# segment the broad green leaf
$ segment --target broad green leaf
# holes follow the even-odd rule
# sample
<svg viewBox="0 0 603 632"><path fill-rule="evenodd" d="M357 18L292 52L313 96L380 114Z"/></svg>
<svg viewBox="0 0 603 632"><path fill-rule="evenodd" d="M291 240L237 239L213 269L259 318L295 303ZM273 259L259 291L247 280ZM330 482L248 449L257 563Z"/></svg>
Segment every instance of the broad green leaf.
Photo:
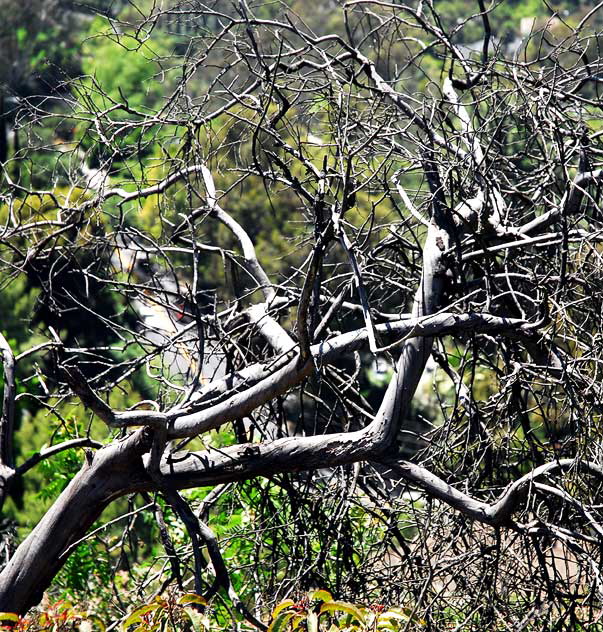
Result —
<svg viewBox="0 0 603 632"><path fill-rule="evenodd" d="M308 595L311 600L318 600L324 602L329 602L333 601L332 595L326 590L320 589L313 591Z"/></svg>
<svg viewBox="0 0 603 632"><path fill-rule="evenodd" d="M425 625L426 621L422 619L417 616L412 614L412 610L408 608L402 608L394 607L383 613L379 617L379 621L383 620L392 619L402 620L406 621L410 620L421 625Z"/></svg>
<svg viewBox="0 0 603 632"><path fill-rule="evenodd" d="M339 619L338 623L341 629L348 629L348 626L351 630L351 627L355 627L356 624L353 623L354 619L354 617L347 613L345 613L344 616Z"/></svg>
<svg viewBox="0 0 603 632"><path fill-rule="evenodd" d="M13 613L4 612L0 612L0 621L11 621L18 622L19 617L17 614Z"/></svg>
<svg viewBox="0 0 603 632"><path fill-rule="evenodd" d="M272 613L272 617L274 618L283 610L289 607L294 605L296 603L291 599L286 599L276 605Z"/></svg>
<svg viewBox="0 0 603 632"><path fill-rule="evenodd" d="M142 616L151 612L155 611L161 607L161 604L155 602L153 603L145 604L141 606L132 612L125 620L122 625L122 630L127 630L128 627L134 624L142 621Z"/></svg>
<svg viewBox="0 0 603 632"><path fill-rule="evenodd" d="M180 605L199 604L197 605L207 606L207 600L203 597L195 593L186 593L180 597L176 602Z"/></svg>
<svg viewBox="0 0 603 632"><path fill-rule="evenodd" d="M285 610L280 613L277 617L275 617L269 626L267 632L284 632L287 628L288 625L291 619L296 615L295 611Z"/></svg>
<svg viewBox="0 0 603 632"><path fill-rule="evenodd" d="M343 612L350 615L362 623L365 623L365 616L359 608L353 604L339 601L332 601L325 603L321 606L320 613L327 612Z"/></svg>

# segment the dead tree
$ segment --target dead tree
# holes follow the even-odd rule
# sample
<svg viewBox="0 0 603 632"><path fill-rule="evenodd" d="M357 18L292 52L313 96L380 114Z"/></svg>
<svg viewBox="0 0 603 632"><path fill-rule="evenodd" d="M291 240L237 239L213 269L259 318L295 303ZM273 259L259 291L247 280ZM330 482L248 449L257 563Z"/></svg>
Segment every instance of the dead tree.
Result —
<svg viewBox="0 0 603 632"><path fill-rule="evenodd" d="M160 493L183 521L192 539L195 589L204 595L231 589L218 544L179 491L289 474L308 482L310 473L359 463L352 481L355 503L380 503L379 513L404 491L417 490L426 504L415 511L414 534L398 541L401 563L394 564L390 547L371 561L423 617L435 617L443 607L520 619L542 613L543 594L572 616L600 607L603 454L601 450L602 216L599 207L602 136L595 123L600 115L597 9L584 13L572 28L557 17L538 25L514 54L494 42L488 11L481 0L464 22L447 25L431 3L398 4L373 0L354 0L337 7L338 27L326 33L283 8L268 17L241 2L236 8L187 2L120 28L118 37L153 41L153 27L169 28L170 19L204 25L183 56L163 101L151 111L105 94L102 107L88 95L103 91L92 79L74 85L60 112L43 102L30 106L29 121L71 120L85 128L80 145L61 148L60 158L73 158L63 173L73 187L39 189L4 172L2 252L5 280L25 274L39 289L46 341L16 355L2 338L4 385L0 450L3 495L42 460L70 447L86 448L81 469L0 572L0 610L23 613L37 603L72 550L109 504L128 494ZM78 401L109 429L110 440L90 433L44 449L26 460L14 461L16 381L21 362L35 354L48 364L48 387L28 394L58 414L57 401ZM257 250L253 237L281 211L283 231L296 255L276 262ZM376 407L363 396L358 380L368 354L392 365L392 377ZM146 368L161 396L121 411L110 404L111 396ZM112 351L61 334L72 315L104 330ZM286 396L313 401L312 419L287 419ZM265 192L267 215L252 217L245 200L251 190ZM462 43L466 25L480 26L483 42L476 56ZM237 440L230 446L212 446L209 432L234 425ZM110 315L93 299L96 291L120 296L119 310ZM130 217L145 204L154 202L154 224L138 225ZM420 383L428 361L436 374L434 398ZM433 415L421 437L415 437L417 406ZM216 580L208 583L199 552L207 545ZM577 570L564 576L553 562L559 555ZM410 440L425 447L408 459L400 454ZM160 169L150 149L155 142L163 147ZM206 271L223 268L210 288ZM206 449L188 449L196 438L206 439ZM99 166L86 166L94 151Z"/></svg>

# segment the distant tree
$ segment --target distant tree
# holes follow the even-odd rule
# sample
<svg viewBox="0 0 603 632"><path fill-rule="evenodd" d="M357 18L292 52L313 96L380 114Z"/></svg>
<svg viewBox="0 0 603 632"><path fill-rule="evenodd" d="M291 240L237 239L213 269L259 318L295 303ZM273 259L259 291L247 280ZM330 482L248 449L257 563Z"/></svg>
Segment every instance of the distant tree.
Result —
<svg viewBox="0 0 603 632"><path fill-rule="evenodd" d="M249 623L259 627L273 600L316 586L332 589L339 597L375 597L409 607L409 624L484 629L500 621L514 629L528 621L573 625L595 621L601 608L603 444L602 433L603 292L600 98L599 6L566 16L553 15L512 51L493 41L489 10L482 0L456 26L444 29L436 4L356 0L332 4L329 31L280 5L216 2L149 3L147 14L132 5L104 31L127 59L136 57L148 78L139 87L99 72L72 83L65 99L24 102L20 117L30 143L4 164L0 243L3 294L20 284L38 297L30 326L36 343L10 336L10 300L3 299L3 404L0 431L1 500L37 467L78 448L81 468L63 463L64 488L0 571L0 611L24 613L37 602L107 508L127 496L123 536L106 544L109 575L136 562L136 516L152 516L144 529L166 548L138 585L141 591L162 592L171 583L232 604ZM44 443L31 455L14 448L31 421L28 402L44 412ZM474 53L457 44L465 27L481 31L482 47ZM47 186L34 185L42 163ZM89 41L99 54L113 48ZM67 125L74 140L57 137Z"/></svg>
<svg viewBox="0 0 603 632"><path fill-rule="evenodd" d="M74 37L84 14L74 11L77 4L58 0L0 0L0 9L4 17L0 30L0 49L3 55L4 61L0 74L0 87L4 95L28 96L46 94L54 89L66 79L79 71L77 48L79 44Z"/></svg>

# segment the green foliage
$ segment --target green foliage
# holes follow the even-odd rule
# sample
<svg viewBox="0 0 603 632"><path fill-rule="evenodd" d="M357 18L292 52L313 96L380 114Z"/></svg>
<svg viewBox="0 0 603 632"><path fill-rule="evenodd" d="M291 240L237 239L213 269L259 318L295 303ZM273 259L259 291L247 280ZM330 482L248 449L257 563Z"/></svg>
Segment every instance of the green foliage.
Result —
<svg viewBox="0 0 603 632"><path fill-rule="evenodd" d="M45 484L40 489L38 493L39 499L43 501L54 500L67 485L80 468L81 464L81 457L78 453L77 449L63 450L53 458L42 461L39 468L45 480Z"/></svg>
<svg viewBox="0 0 603 632"><path fill-rule="evenodd" d="M411 608L387 607L381 604L372 604L368 606L335 600L329 592L324 590L314 590L296 602L291 599L284 600L275 607L268 632L291 632L297 630L301 632L318 632L322 630L330 632L396 632L400 630L417 629L426 623L414 615Z"/></svg>
<svg viewBox="0 0 603 632"><path fill-rule="evenodd" d="M165 632L177 632L181 631L200 632L210 629L209 618L203 612L207 605L207 601L202 597L194 593L187 593L177 598L172 594L166 598L157 597L151 601L138 607L123 620L122 627L123 632L154 632L158 630Z"/></svg>
<svg viewBox="0 0 603 632"><path fill-rule="evenodd" d="M79 71L77 53L79 30L76 26L70 11L61 3L50 0L30 0L26 2L19 2L15 0L4 0L1 4L3 19L0 29L0 50L2 50L4 63L0 72L0 86L11 93L30 94L43 90L64 80L66 75L74 76Z"/></svg>
<svg viewBox="0 0 603 632"><path fill-rule="evenodd" d="M161 157L156 164L164 166L165 156L172 144L180 145L179 138L173 139L175 131L171 127L134 125L127 130L116 133L112 126L125 121L140 122L144 117L160 108L163 100L173 87L170 72L160 61L169 56L172 65L174 41L169 35L158 33L153 37L152 43L139 32L129 31L117 34L106 18L96 17L90 25L88 36L82 47L82 69L85 75L77 89L82 119L75 128L75 136L84 150L90 150L87 159L93 166L111 161L112 174L116 175L121 171L130 181L133 177L140 181L154 177L153 157ZM97 119L96 112L111 110L111 123L106 124ZM111 147L107 146L102 134L114 138ZM146 158L144 168L140 158Z"/></svg>
<svg viewBox="0 0 603 632"><path fill-rule="evenodd" d="M41 608L24 617L19 616L13 613L0 613L0 630L4 632L68 632L85 629L91 632L105 632L106 627L102 620L95 614L72 604L68 601L60 600L49 604L46 599Z"/></svg>
<svg viewBox="0 0 603 632"><path fill-rule="evenodd" d="M150 108L158 104L165 92L166 86L161 77L162 68L156 59L167 52L159 38L154 38L152 45L137 38L134 33L117 34L105 18L97 17L90 23L89 36L82 48L82 71L91 78L87 84L90 96L95 106L102 110L111 106L116 102L123 102L133 109ZM124 118L132 118L128 112L122 112Z"/></svg>
<svg viewBox="0 0 603 632"><path fill-rule="evenodd" d="M79 545L70 555L61 571L55 580L55 585L63 589L66 594L72 594L76 591L90 591L94 585L108 585L112 576L112 567L107 555L95 541L86 541Z"/></svg>

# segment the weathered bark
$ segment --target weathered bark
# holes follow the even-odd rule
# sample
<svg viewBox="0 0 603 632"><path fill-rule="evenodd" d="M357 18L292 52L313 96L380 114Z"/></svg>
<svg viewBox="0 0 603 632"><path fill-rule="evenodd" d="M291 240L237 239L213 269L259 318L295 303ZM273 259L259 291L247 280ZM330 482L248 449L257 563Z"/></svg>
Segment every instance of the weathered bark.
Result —
<svg viewBox="0 0 603 632"><path fill-rule="evenodd" d="M0 611L22 614L39 602L43 594L72 551L70 547L82 537L111 501L137 487L144 487L146 475L142 466L141 456L148 448L148 439L144 432L138 431L126 440L106 447L87 459L82 468L26 539L20 545L7 565L0 574Z"/></svg>
<svg viewBox="0 0 603 632"><path fill-rule="evenodd" d="M379 410L370 424L361 431L309 437L291 437L261 444L241 445L224 450L193 454L184 459L169 458L162 465L162 474L173 488L180 488L243 480L264 475L340 465L377 457L389 451L398 432L400 420L404 419L431 350L432 337L413 337L406 341ZM37 603L79 540L111 501L128 493L157 489L157 478L148 473L152 430L138 430L123 441L109 445L91 457L19 548L0 575L0 611L23 613ZM216 406L172 422L169 436L193 436L252 410L298 383L313 370L311 359L300 367L296 357L274 375ZM444 255L448 242L447 233L431 225L424 248L423 274L413 307L413 317L421 317L432 313L439 308L445 281Z"/></svg>

